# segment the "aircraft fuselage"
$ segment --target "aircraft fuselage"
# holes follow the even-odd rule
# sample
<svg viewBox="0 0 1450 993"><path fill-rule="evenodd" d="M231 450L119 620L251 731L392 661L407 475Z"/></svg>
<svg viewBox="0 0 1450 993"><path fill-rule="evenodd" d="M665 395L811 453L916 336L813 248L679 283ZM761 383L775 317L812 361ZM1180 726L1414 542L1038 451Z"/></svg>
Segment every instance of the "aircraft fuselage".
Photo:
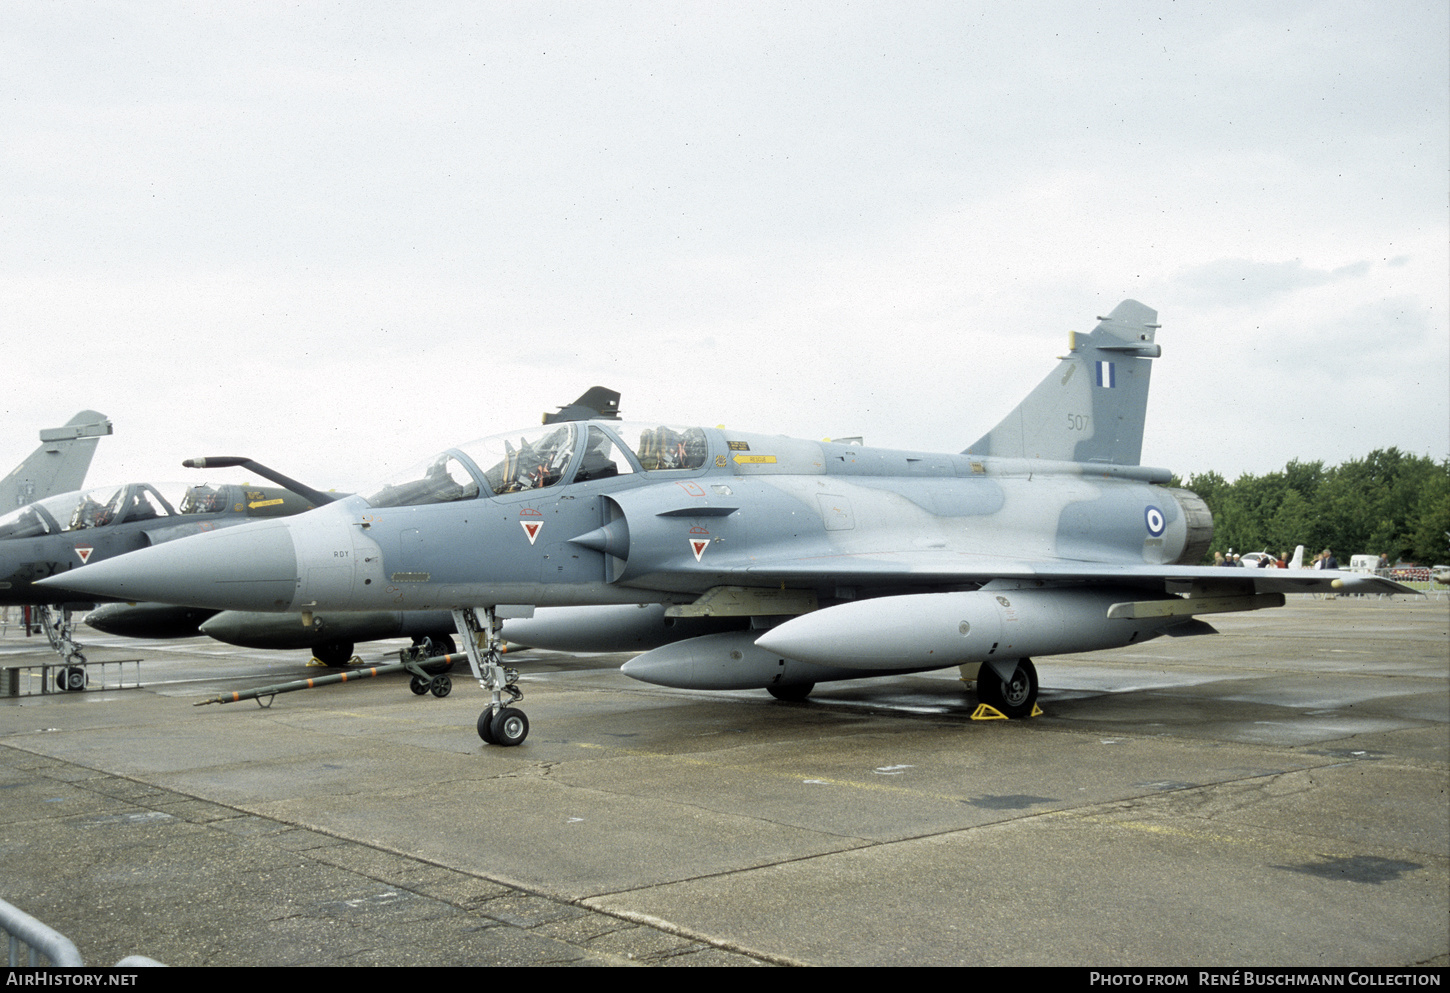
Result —
<svg viewBox="0 0 1450 993"><path fill-rule="evenodd" d="M344 610L444 610L488 604L569 605L644 602L687 602L720 585L810 590L826 601L918 588L938 589L980 560L985 575L1002 576L1004 563L1021 562L1023 577L1036 575L1030 563L1053 559L1154 566L1197 558L1206 542L1201 501L1188 492L1166 488L1167 470L898 451L710 429L692 429L694 467L651 469L616 422L579 425L579 438L608 439L626 471L580 480L589 445L575 444L569 461L547 485L488 494L489 473L467 461L476 497L379 507L360 494L302 515L195 540L166 563L150 552L152 584L131 576L127 596L227 609L283 611ZM187 562L203 560L207 570L189 574ZM231 563L226 575L216 571L218 561Z"/></svg>

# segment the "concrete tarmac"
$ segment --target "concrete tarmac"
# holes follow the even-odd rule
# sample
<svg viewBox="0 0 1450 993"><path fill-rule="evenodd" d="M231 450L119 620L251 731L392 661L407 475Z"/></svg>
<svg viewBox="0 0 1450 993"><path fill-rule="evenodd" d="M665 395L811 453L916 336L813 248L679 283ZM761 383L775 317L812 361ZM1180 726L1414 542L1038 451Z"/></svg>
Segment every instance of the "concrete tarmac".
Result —
<svg viewBox="0 0 1450 993"><path fill-rule="evenodd" d="M298 653L250 652L207 641L129 642L82 629L93 660L140 657L142 687L0 698L0 896L68 935L92 965L139 953L173 965L960 965L1445 966L1450 956L1450 607L1445 599L1291 597L1287 608L1209 618L1221 635L1157 640L1128 649L1038 660L1043 716L1023 721L971 721L975 700L954 672L821 685L800 705L753 693L680 692L633 682L616 670L627 656L514 655L532 732L520 748L483 746L473 728L486 696L460 672L447 699L413 696L397 676L278 696L269 710L250 702L193 707L211 694L304 676ZM34 665L54 657L14 632L0 641L0 666ZM362 647L365 659L381 662L397 642Z"/></svg>

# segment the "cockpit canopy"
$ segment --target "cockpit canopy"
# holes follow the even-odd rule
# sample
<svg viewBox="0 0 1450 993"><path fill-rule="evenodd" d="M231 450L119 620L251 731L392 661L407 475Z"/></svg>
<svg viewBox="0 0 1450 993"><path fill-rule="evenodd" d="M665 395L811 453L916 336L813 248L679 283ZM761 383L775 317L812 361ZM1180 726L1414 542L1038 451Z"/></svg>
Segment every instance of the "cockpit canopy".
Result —
<svg viewBox="0 0 1450 993"><path fill-rule="evenodd" d="M438 454L363 496L372 507L414 506L473 499L481 495L505 495L643 471L695 470L705 465L709 444L704 430L612 421L606 425L590 422L571 422L487 437Z"/></svg>
<svg viewBox="0 0 1450 993"><path fill-rule="evenodd" d="M223 484L216 486L172 482L168 483L136 483L98 487L55 495L17 509L0 518L0 539L37 537L49 534L84 530L131 522L227 512L259 517L295 514L311 507L303 498L281 489Z"/></svg>

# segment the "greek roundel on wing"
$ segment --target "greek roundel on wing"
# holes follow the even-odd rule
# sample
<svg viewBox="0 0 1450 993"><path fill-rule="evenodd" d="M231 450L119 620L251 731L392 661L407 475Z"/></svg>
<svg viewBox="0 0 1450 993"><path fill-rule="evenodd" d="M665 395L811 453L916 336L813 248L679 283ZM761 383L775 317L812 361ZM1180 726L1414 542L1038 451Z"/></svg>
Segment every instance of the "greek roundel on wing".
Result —
<svg viewBox="0 0 1450 993"><path fill-rule="evenodd" d="M1163 512L1155 506L1148 506L1145 510L1145 524L1148 531L1151 536L1157 537L1163 534L1166 524Z"/></svg>

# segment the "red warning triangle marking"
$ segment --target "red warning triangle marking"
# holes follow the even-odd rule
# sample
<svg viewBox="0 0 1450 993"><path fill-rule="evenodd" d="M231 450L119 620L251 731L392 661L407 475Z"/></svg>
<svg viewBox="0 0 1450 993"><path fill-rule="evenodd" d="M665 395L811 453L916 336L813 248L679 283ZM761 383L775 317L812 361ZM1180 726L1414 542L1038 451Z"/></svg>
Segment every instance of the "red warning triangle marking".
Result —
<svg viewBox="0 0 1450 993"><path fill-rule="evenodd" d="M83 565L87 563L93 551L93 546L85 545L76 545L75 550Z"/></svg>
<svg viewBox="0 0 1450 993"><path fill-rule="evenodd" d="M690 543L697 562L701 560L703 553L710 543L709 538L701 539L691 538Z"/></svg>
<svg viewBox="0 0 1450 993"><path fill-rule="evenodd" d="M522 520L520 523L532 547L537 537L542 528L542 522L538 521Z"/></svg>

